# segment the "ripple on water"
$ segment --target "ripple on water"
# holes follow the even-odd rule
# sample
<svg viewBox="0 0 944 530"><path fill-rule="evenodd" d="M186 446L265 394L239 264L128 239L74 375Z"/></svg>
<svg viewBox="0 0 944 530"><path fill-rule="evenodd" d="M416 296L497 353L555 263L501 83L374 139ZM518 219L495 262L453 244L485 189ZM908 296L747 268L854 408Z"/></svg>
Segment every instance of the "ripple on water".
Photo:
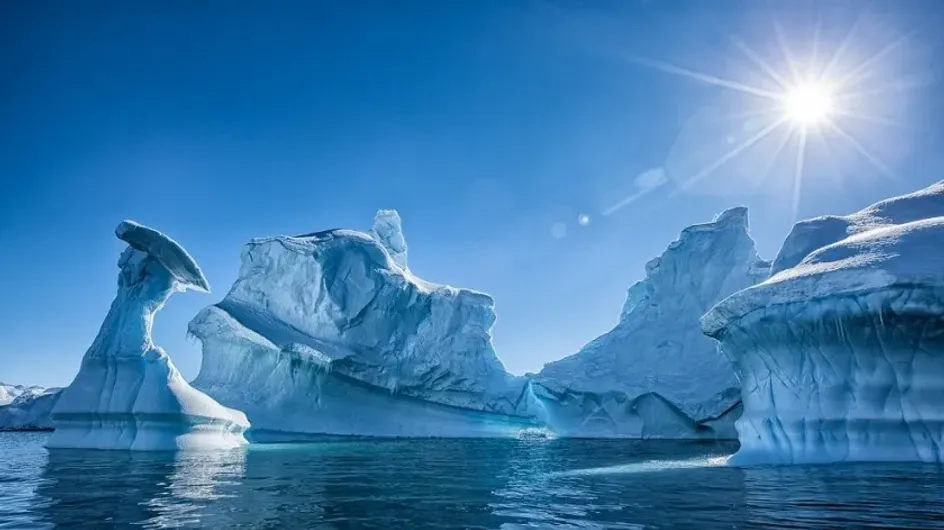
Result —
<svg viewBox="0 0 944 530"><path fill-rule="evenodd" d="M590 529L697 528L701 529L851 527L944 528L944 473L939 465L863 465L741 469L718 464L736 448L731 444L550 439L534 440L429 440L339 441L298 445L253 446L246 450L213 454L140 454L105 452L47 452L42 446L47 434L0 433L0 528L91 528L135 526L146 528L295 528Z"/></svg>

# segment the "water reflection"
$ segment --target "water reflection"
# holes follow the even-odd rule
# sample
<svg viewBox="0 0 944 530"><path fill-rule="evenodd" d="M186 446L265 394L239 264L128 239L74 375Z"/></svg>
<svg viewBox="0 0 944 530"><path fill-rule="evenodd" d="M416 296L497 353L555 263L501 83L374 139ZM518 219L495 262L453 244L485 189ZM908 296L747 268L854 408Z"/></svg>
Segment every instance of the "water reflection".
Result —
<svg viewBox="0 0 944 530"><path fill-rule="evenodd" d="M217 500L227 496L216 489L238 484L238 479L244 474L245 451L238 450L215 453L137 453L118 451L57 450L49 452L31 510L39 516L37 521L53 527L72 528L97 528L134 522L146 528L171 528L187 526L201 526L205 519L219 515Z"/></svg>
<svg viewBox="0 0 944 530"><path fill-rule="evenodd" d="M864 527L906 528L917 529L944 528L944 466L933 464L853 464L810 466L748 468L742 470L750 526L763 528Z"/></svg>
<svg viewBox="0 0 944 530"><path fill-rule="evenodd" d="M220 523L228 520L229 511L222 500L237 498L240 492L239 488L245 471L246 454L244 450L232 450L215 453L184 453L176 455L173 464L174 471L169 477L165 488L143 503L154 515L142 523L145 528L173 528L183 526L203 526L205 521Z"/></svg>
<svg viewBox="0 0 944 530"><path fill-rule="evenodd" d="M715 465L715 458L734 452L734 445L615 440L403 440L255 446L243 451L212 454L176 454L79 451L46 452L40 439L21 436L0 438L0 471L0 528L100 528L138 526L146 528L244 528L513 529L524 528L585 529L696 528L700 529L873 527L944 528L944 468L928 465L871 465L741 469Z"/></svg>
<svg viewBox="0 0 944 530"><path fill-rule="evenodd" d="M515 472L505 488L495 493L502 501L491 504L496 513L506 519L501 529L535 528L576 529L707 528L737 528L746 518L743 508L743 478L738 469L717 466L717 459L733 451L731 444L698 444L664 441L660 442L580 440L553 440L520 453L520 460L514 461L511 467ZM593 461L594 467L585 466Z"/></svg>

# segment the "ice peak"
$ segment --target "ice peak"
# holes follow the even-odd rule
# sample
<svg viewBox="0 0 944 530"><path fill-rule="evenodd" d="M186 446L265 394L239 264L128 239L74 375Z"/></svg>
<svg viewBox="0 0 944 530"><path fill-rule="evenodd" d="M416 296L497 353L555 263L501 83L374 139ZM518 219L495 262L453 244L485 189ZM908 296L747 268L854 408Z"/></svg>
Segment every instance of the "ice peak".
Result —
<svg viewBox="0 0 944 530"><path fill-rule="evenodd" d="M713 221L714 224L736 223L744 225L746 228L748 225L748 209L744 206L736 206L728 209L716 215Z"/></svg>
<svg viewBox="0 0 944 530"><path fill-rule="evenodd" d="M115 228L115 233L118 238L128 243L131 247L152 257L164 267L184 289L190 289L210 293L210 285L196 262L179 243L163 233L131 220L124 220Z"/></svg>
<svg viewBox="0 0 944 530"><path fill-rule="evenodd" d="M407 254L408 248L402 230L402 220L396 209L381 209L376 212L371 230L371 234L384 248L390 255L394 262L405 271L409 270L407 262Z"/></svg>

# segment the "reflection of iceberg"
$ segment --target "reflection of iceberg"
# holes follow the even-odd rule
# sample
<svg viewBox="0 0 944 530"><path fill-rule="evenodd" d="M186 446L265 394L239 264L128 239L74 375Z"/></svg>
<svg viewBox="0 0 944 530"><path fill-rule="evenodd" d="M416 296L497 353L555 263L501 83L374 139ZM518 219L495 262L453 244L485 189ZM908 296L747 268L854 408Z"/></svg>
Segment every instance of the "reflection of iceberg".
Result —
<svg viewBox="0 0 944 530"><path fill-rule="evenodd" d="M738 469L743 477L744 509L752 528L889 528L923 530L941 527L941 514L944 509L944 498L941 494L941 466L932 464L913 464L852 463L840 466L767 466Z"/></svg>
<svg viewBox="0 0 944 530"><path fill-rule="evenodd" d="M36 513L41 522L50 524L56 528L100 528L106 516L116 528L148 520L156 515L146 502L162 493L173 470L174 453L107 452L83 450L58 450L49 452L47 460L31 511Z"/></svg>
<svg viewBox="0 0 944 530"><path fill-rule="evenodd" d="M118 292L95 340L83 358L80 370L71 385L63 391L51 415L56 429L46 445L51 448L76 448L154 450L234 447L247 443L242 433L249 425L241 412L228 409L190 386L182 377L167 354L150 340L154 316L174 292L190 289L208 292L209 285L193 258L177 243L162 233L130 221L124 221L116 228L116 236L129 244L119 260Z"/></svg>
<svg viewBox="0 0 944 530"><path fill-rule="evenodd" d="M119 453L71 449L50 452L31 510L41 521L63 528L90 528L140 526L147 528L213 527L228 528L233 526L232 507L226 501L233 493L245 471L245 452L240 450L211 452L123 452ZM90 477L94 477L94 487L90 487Z"/></svg>
<svg viewBox="0 0 944 530"><path fill-rule="evenodd" d="M177 454L173 463L173 471L166 480L166 488L159 494L144 502L152 514L145 525L163 528L186 526L205 526L207 522L213 522L214 526L223 526L232 510L220 501L239 497L243 492L238 490L245 472L246 452L239 450L232 451L198 452L182 452Z"/></svg>

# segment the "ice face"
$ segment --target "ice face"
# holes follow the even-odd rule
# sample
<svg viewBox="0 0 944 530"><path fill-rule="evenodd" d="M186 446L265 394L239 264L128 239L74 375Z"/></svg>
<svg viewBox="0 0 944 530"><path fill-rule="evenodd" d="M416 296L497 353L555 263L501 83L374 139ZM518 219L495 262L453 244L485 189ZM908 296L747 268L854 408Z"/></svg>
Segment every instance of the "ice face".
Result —
<svg viewBox="0 0 944 530"><path fill-rule="evenodd" d="M944 182L915 193L883 201L850 216L821 218L799 223L787 239L775 264L777 272L764 282L725 299L702 318L704 333L717 339L735 364L743 386L744 413L737 425L742 449L731 459L735 464L858 461L944 461L944 297Z"/></svg>
<svg viewBox="0 0 944 530"><path fill-rule="evenodd" d="M205 289L209 286L196 264L178 244L160 232L126 220L117 227L116 234L131 245L121 254L117 295L93 343L83 358L79 372L71 385L64 390L52 412L52 420L56 429L46 445L51 448L71 448L157 450L225 448L246 444L243 432L248 426L245 416L237 411L226 409L207 396L193 389L182 377L166 353L151 341L153 318L173 292L190 288Z"/></svg>
<svg viewBox="0 0 944 530"><path fill-rule="evenodd" d="M239 277L223 301L200 312L190 323L189 332L203 343L203 364L194 385L226 405L243 409L254 423L253 437L300 438L311 435L444 436L509 436L534 423L529 407L534 404L525 379L508 375L494 352L489 332L495 318L492 298L482 293L424 282L405 270L405 248L396 212L380 211L374 225L374 236L351 230L332 230L296 237L279 236L252 240L244 249ZM390 248L404 258L399 264Z"/></svg>
<svg viewBox="0 0 944 530"><path fill-rule="evenodd" d="M746 208L734 208L719 215L713 222L686 228L661 256L646 264L646 278L630 287L617 327L588 344L578 353L547 365L534 379L533 390L545 408L550 426L558 435L687 438L734 438L733 423L740 411L738 382L729 361L700 333L699 317L718 300L765 278L769 264L759 259L749 234Z"/></svg>

